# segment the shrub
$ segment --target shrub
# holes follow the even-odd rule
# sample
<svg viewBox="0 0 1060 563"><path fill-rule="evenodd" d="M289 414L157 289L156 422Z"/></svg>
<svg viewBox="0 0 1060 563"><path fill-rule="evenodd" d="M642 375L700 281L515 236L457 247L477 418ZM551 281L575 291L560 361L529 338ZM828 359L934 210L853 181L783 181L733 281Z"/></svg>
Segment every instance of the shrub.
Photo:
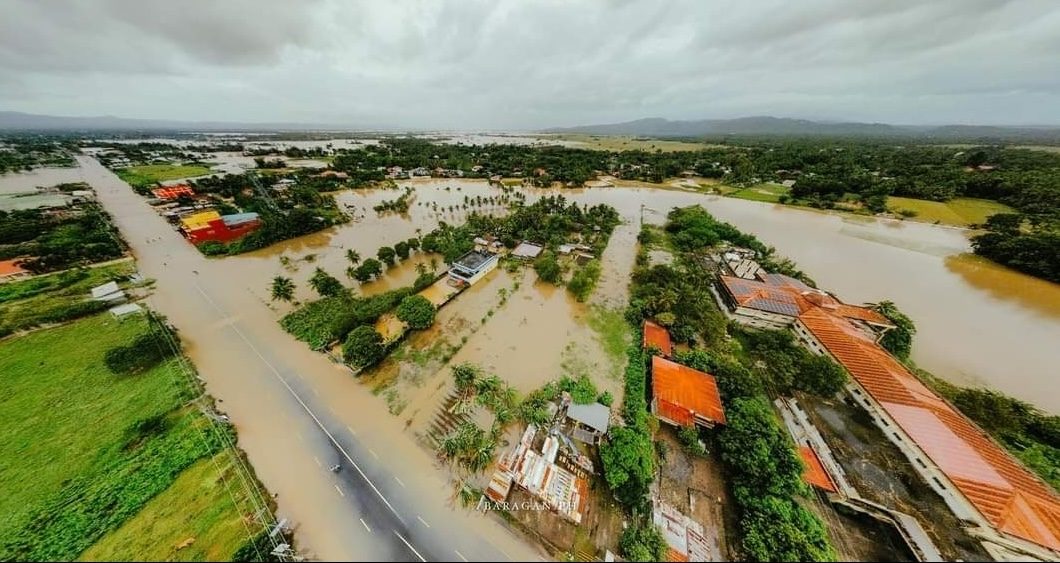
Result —
<svg viewBox="0 0 1060 563"><path fill-rule="evenodd" d="M579 302L584 302L588 297L596 285L601 274L601 266L599 260L591 260L574 274L568 283L567 287Z"/></svg>
<svg viewBox="0 0 1060 563"><path fill-rule="evenodd" d="M371 366L383 358L386 352L382 337L373 327L366 325L361 325L350 332L343 344L343 356L345 361L356 368L363 368Z"/></svg>
<svg viewBox="0 0 1060 563"><path fill-rule="evenodd" d="M540 280L557 285L562 282L562 270L553 252L549 251L545 251L534 263L534 268L537 273Z"/></svg>
<svg viewBox="0 0 1060 563"><path fill-rule="evenodd" d="M425 297L418 295L410 295L402 300L396 311L397 317L409 325L412 329L425 329L430 327L433 323L435 318L436 310L433 304Z"/></svg>
<svg viewBox="0 0 1060 563"><path fill-rule="evenodd" d="M575 379L565 376L560 380L559 385L560 389L571 394L572 401L577 404L590 404L596 401L597 394L597 390L591 379L588 375L583 373Z"/></svg>
<svg viewBox="0 0 1060 563"><path fill-rule="evenodd" d="M624 530L621 536L619 545L622 555L629 561L643 562L664 561L667 549L667 545L660 531L649 520L635 523Z"/></svg>
<svg viewBox="0 0 1060 563"><path fill-rule="evenodd" d="M332 297L337 296L343 293L345 288L339 280L319 267L318 266L309 281L310 286L322 297Z"/></svg>

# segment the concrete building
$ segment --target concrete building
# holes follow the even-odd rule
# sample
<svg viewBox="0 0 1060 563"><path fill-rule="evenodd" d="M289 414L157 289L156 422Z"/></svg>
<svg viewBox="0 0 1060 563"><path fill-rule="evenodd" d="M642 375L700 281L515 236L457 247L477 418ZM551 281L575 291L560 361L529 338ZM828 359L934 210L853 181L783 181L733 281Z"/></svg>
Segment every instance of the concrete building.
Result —
<svg viewBox="0 0 1060 563"><path fill-rule="evenodd" d="M497 267L499 259L497 255L475 250L468 253L456 260L452 265L448 273L450 281L457 284L473 285Z"/></svg>
<svg viewBox="0 0 1060 563"><path fill-rule="evenodd" d="M829 356L846 369L852 377L847 389L856 402L868 412L874 422L903 453L928 485L939 494L956 516L966 523L969 533L979 538L987 551L998 560L1060 560L1060 496L999 445L984 431L924 384L902 364L881 347L863 319L845 315L838 309L812 303L792 322L792 329L800 342L814 353Z"/></svg>

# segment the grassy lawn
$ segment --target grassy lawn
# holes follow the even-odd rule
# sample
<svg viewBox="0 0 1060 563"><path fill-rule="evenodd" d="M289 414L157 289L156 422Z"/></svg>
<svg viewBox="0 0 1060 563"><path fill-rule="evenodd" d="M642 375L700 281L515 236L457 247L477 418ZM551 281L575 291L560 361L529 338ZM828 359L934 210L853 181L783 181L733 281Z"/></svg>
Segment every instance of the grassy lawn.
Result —
<svg viewBox="0 0 1060 563"><path fill-rule="evenodd" d="M135 270L135 264L131 261L93 268L84 268L36 277L22 281L0 285L0 336L24 329L74 318L110 308L108 304L87 300L91 288L116 279L123 279ZM119 283L124 287L129 284Z"/></svg>
<svg viewBox="0 0 1060 563"><path fill-rule="evenodd" d="M887 208L893 211L908 210L916 212L914 219L927 222L958 226L967 226L984 222L989 216L996 213L1013 211L1010 207L993 201L971 198L956 198L947 202L941 202L899 197L888 197Z"/></svg>
<svg viewBox="0 0 1060 563"><path fill-rule="evenodd" d="M177 165L165 164L163 165L149 165L135 166L117 170L117 175L123 180L136 188L145 189L158 182L206 175L210 174L210 169L204 166L196 165Z"/></svg>
<svg viewBox="0 0 1060 563"><path fill-rule="evenodd" d="M603 348L609 359L612 367L611 376L616 378L620 377L626 358L626 350L629 344L629 333L628 325L625 321L622 310L606 308L601 306L592 306L587 321L591 328L596 331Z"/></svg>
<svg viewBox="0 0 1060 563"><path fill-rule="evenodd" d="M732 197L743 199L773 203L779 203L781 195L784 195L790 192L790 188L777 184L767 183L763 183L726 194Z"/></svg>
<svg viewBox="0 0 1060 563"><path fill-rule="evenodd" d="M136 516L158 523L152 532L163 538L178 535L193 536L197 533L176 519L142 513L141 509L174 484L186 469L224 449L221 439L207 427L213 424L187 403L194 393L170 360L135 376L116 376L104 366L104 354L112 348L127 344L149 329L145 316L118 321L108 314L99 314L73 323L0 342L0 478L0 560L73 560L100 539ZM243 534L239 543L216 547L218 553L232 553L248 538ZM222 518L187 510L190 518L219 522ZM236 519L238 513L230 501L210 510L227 510ZM205 536L199 550L211 549Z"/></svg>
<svg viewBox="0 0 1060 563"><path fill-rule="evenodd" d="M220 453L209 459L199 460L181 474L170 487L147 503L140 512L103 538L81 555L80 561L223 561L231 558L233 546L238 546L247 540L248 524L242 516L253 513L253 509L242 487L235 490L235 500L241 507L240 512L232 509L232 499L218 474L218 465L222 470L228 483L239 482L228 453ZM184 544L190 539L195 541L189 545Z"/></svg>

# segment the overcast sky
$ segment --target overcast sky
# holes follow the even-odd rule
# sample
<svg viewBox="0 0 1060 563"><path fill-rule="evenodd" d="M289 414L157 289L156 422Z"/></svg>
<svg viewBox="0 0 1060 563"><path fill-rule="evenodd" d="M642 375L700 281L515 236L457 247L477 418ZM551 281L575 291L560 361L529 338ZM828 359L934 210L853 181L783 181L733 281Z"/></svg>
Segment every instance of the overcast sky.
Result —
<svg viewBox="0 0 1060 563"><path fill-rule="evenodd" d="M819 0L667 1L651 0L451 1L209 0L0 0L0 109L60 115L94 115L191 120L304 122L371 127L526 129L622 121L646 117L698 119L757 115L898 123L1060 124L1060 0Z"/></svg>

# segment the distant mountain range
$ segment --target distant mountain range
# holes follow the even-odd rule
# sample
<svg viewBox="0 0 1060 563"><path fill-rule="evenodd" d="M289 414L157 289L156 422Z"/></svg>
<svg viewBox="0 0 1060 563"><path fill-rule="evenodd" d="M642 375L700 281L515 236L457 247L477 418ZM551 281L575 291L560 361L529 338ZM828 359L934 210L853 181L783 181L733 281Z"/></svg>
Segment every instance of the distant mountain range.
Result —
<svg viewBox="0 0 1060 563"><path fill-rule="evenodd" d="M620 123L546 129L541 133L575 133L599 135L625 135L651 137L701 137L752 136L908 138L913 137L937 140L1006 141L1060 143L1060 126L985 126L967 125L911 126L876 123L818 121L763 116L729 119L689 120L669 120L661 118L650 118ZM0 110L0 131L86 131L145 132L292 131L362 131L366 129L343 124L269 123L135 119L110 116L78 117L43 115ZM375 128L379 130L400 131L396 128Z"/></svg>
<svg viewBox="0 0 1060 563"><path fill-rule="evenodd" d="M809 120L761 116L732 119L717 119L686 121L675 121L659 118L650 118L620 123L548 129L546 133L574 133L598 135L626 135L652 137L713 137L736 136L806 136L829 137L920 137L936 139L969 140L987 139L1033 141L1060 141L1060 127L950 125L938 126L911 126L876 123L813 121Z"/></svg>

